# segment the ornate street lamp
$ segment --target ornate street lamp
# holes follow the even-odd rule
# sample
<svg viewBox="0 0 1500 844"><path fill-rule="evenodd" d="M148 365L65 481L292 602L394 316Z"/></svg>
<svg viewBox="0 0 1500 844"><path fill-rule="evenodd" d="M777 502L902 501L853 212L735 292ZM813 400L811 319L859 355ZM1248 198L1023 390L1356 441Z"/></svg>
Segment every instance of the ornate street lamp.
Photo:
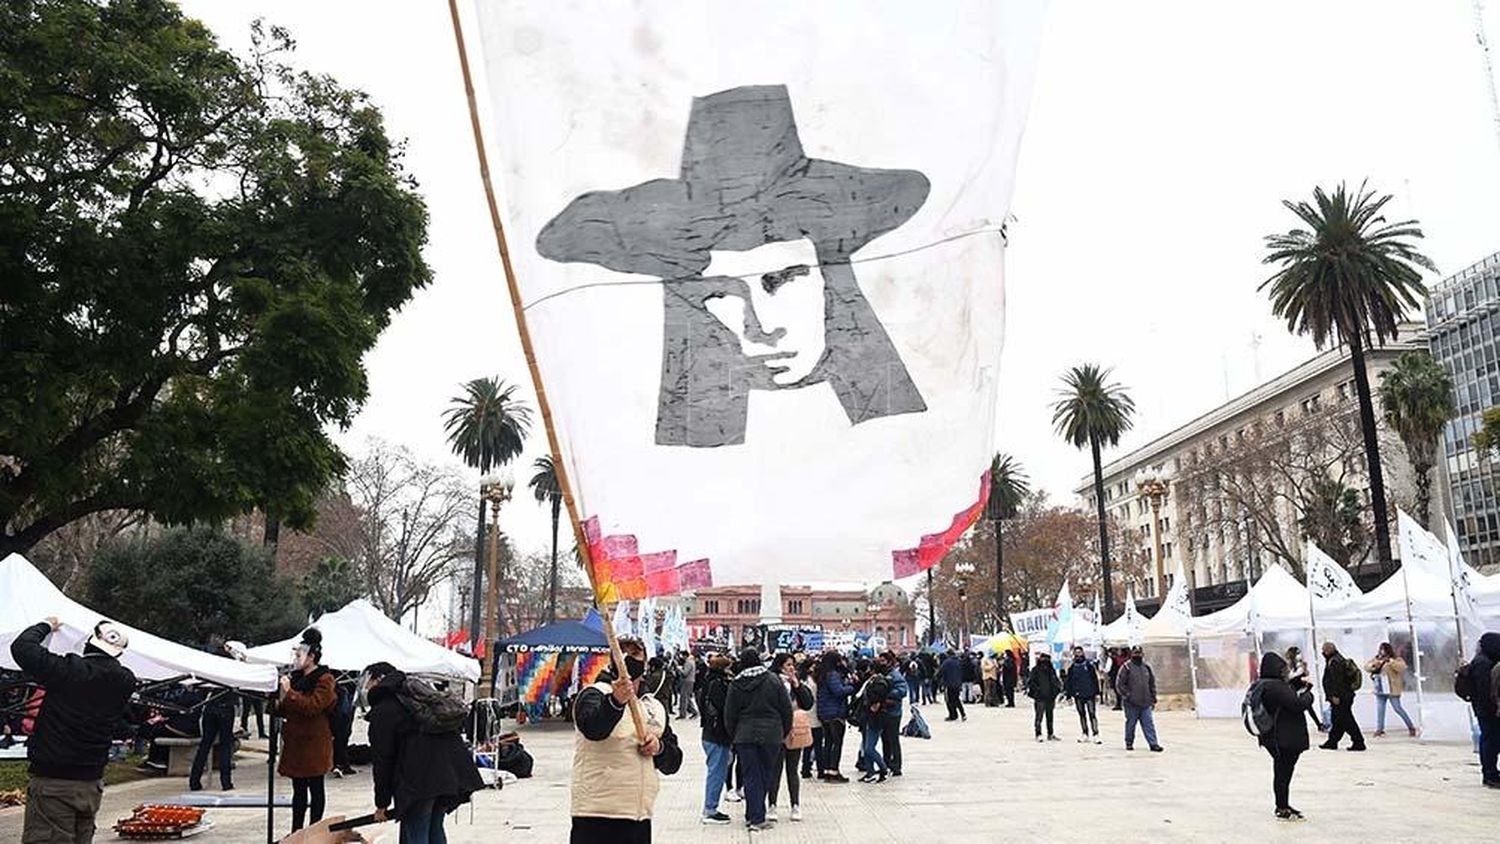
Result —
<svg viewBox="0 0 1500 844"><path fill-rule="evenodd" d="M965 559L955 564L955 571L957 575L957 584L961 606L962 627L961 632L960 648L963 652L968 650L970 632L969 627L969 618L966 589L968 579L975 571L975 565Z"/></svg>
<svg viewBox="0 0 1500 844"><path fill-rule="evenodd" d="M1152 515L1151 529L1154 548L1153 576L1156 596L1160 599L1164 592L1164 559L1161 524L1161 506L1168 492L1167 482L1161 477L1142 473L1138 475L1135 482L1138 495L1146 499L1150 507Z"/></svg>
<svg viewBox="0 0 1500 844"><path fill-rule="evenodd" d="M485 604L485 626L486 657L482 666L481 688L488 685L491 697L496 696L494 668L498 654L493 652L497 644L499 626L503 619L500 607L499 518L501 506L511 499L514 488L514 476L507 466L500 474L485 477L482 482L481 495L490 505L491 522L489 527L487 557L487 582Z"/></svg>

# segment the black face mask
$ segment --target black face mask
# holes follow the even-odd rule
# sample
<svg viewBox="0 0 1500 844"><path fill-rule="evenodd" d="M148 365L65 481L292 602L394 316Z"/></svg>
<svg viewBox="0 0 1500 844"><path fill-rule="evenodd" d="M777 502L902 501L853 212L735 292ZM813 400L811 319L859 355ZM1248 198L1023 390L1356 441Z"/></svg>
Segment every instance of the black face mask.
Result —
<svg viewBox="0 0 1500 844"><path fill-rule="evenodd" d="M644 661L635 657L626 655L625 662L629 676L632 680L641 678L645 674L646 665Z"/></svg>
<svg viewBox="0 0 1500 844"><path fill-rule="evenodd" d="M1134 663L1138 664L1143 661L1143 655L1132 655L1130 660Z"/></svg>
<svg viewBox="0 0 1500 844"><path fill-rule="evenodd" d="M1083 663L1085 660L1085 655L1075 655L1074 659L1076 663Z"/></svg>

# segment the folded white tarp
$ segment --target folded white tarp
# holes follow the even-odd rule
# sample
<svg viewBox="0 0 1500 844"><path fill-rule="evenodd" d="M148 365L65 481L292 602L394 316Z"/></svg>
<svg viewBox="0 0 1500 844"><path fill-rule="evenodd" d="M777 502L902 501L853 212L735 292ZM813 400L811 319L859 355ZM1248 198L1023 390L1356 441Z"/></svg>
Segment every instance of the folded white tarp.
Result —
<svg viewBox="0 0 1500 844"><path fill-rule="evenodd" d="M277 683L276 670L270 666L245 663L213 655L130 627L90 609L68 598L24 557L14 553L0 562L0 668L18 670L10 651L12 642L22 631L50 616L56 616L64 625L46 641L49 649L60 654L78 652L98 622L108 619L126 631L130 646L119 660L141 680L167 680L179 677L188 677L246 691L274 691Z"/></svg>
<svg viewBox="0 0 1500 844"><path fill-rule="evenodd" d="M480 675L480 662L420 637L388 618L366 600L357 599L338 611L325 614L312 625L322 633L323 651L322 664L339 671L358 671L375 662L384 661L407 673L427 674L458 678L476 682ZM301 639L297 637L252 648L246 653L249 660L270 665L286 665L290 663L293 649Z"/></svg>

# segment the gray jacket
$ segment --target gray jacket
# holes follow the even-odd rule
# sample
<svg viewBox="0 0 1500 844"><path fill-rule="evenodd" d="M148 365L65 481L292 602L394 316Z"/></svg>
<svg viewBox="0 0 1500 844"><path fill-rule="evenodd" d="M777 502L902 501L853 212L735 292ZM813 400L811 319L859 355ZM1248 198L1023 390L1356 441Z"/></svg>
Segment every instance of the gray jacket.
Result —
<svg viewBox="0 0 1500 844"><path fill-rule="evenodd" d="M1137 664L1132 660L1126 662L1119 670L1116 683L1116 689L1124 703L1141 708L1153 706L1157 703L1157 694L1154 673L1144 662Z"/></svg>

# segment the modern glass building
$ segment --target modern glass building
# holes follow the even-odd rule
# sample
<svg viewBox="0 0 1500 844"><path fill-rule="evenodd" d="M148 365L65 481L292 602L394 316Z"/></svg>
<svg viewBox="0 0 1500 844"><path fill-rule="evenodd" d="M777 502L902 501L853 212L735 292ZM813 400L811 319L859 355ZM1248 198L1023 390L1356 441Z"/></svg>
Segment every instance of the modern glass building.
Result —
<svg viewBox="0 0 1500 844"><path fill-rule="evenodd" d="M1483 411L1500 403L1500 313L1500 252L1442 281L1429 292L1426 313L1431 353L1453 378L1457 415L1444 427L1444 447L1457 530L1467 563L1490 571L1500 565L1500 504L1495 484L1499 458L1481 458L1471 446L1471 438L1479 429Z"/></svg>

